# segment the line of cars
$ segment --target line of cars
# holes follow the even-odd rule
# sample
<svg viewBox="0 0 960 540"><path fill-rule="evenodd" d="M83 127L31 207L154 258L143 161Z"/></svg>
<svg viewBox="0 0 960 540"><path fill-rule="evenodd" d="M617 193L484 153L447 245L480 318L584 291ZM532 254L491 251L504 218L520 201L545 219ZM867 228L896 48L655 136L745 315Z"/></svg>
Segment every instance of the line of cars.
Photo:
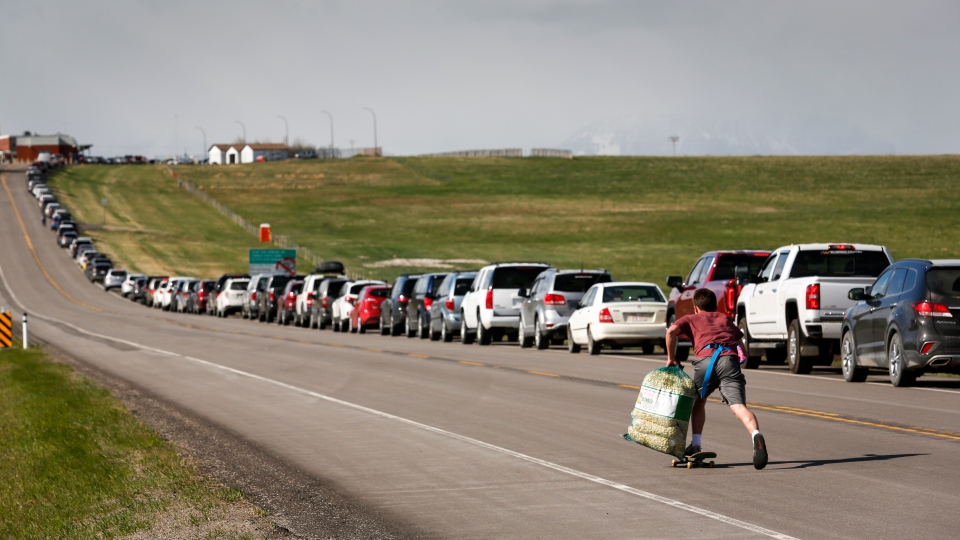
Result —
<svg viewBox="0 0 960 540"><path fill-rule="evenodd" d="M392 282L347 278L342 263L329 261L320 264L311 274L266 273L253 275L227 274L214 281L184 276L146 276L129 273L120 287L121 294L153 308L186 313L204 313L225 317L236 314L244 319L346 333L378 332L386 336L402 336L448 342L458 338L465 345L476 343L483 346L504 340L517 342L521 348L544 349L567 342L569 352L578 353L584 346L590 354L599 354L603 348L618 349L637 345L645 354L664 344L667 299L662 290L653 283L615 281L610 273L602 269L561 269L539 262L492 263L476 271L441 272L399 276Z"/></svg>
<svg viewBox="0 0 960 540"><path fill-rule="evenodd" d="M768 251L710 251L699 258L685 280L679 276L669 276L668 323L692 311L693 290L704 286L717 293L719 310L734 318L743 333L747 350L746 368L757 368L763 356L769 364L787 364L792 373L810 373L814 366L830 366L839 354L842 374L848 382L863 382L872 368L886 371L893 386L910 386L924 373L960 373L960 260L904 259L895 263L887 247L869 244L829 243L821 244L795 244ZM677 356L686 357L690 343L681 343Z"/></svg>

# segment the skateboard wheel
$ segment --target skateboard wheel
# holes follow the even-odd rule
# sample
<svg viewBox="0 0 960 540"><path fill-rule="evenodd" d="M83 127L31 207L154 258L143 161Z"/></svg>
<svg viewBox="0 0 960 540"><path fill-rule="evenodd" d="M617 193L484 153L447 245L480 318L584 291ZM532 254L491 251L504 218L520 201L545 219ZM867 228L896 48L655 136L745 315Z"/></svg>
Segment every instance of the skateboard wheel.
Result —
<svg viewBox="0 0 960 540"><path fill-rule="evenodd" d="M712 468L716 465L715 464L714 461L710 461L709 463L709 467Z"/></svg>
<svg viewBox="0 0 960 540"><path fill-rule="evenodd" d="M694 461L693 463L692 461L687 463L687 467L688 469L692 469L694 466Z"/></svg>
<svg viewBox="0 0 960 540"><path fill-rule="evenodd" d="M679 461L675 459L673 460L672 461L672 467L676 467L678 465Z"/></svg>

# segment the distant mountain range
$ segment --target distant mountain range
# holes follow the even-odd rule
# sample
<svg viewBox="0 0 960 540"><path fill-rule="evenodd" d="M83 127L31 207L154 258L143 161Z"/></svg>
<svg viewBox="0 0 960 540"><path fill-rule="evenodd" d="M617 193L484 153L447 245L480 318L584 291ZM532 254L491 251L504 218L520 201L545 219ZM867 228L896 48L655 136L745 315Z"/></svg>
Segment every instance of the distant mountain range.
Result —
<svg viewBox="0 0 960 540"><path fill-rule="evenodd" d="M561 146L577 155L674 155L674 146L670 136L677 136L676 155L834 155L887 154L896 153L893 144L871 138L861 128L830 119L801 118L760 126L732 121L700 122L691 119L623 117L598 121L582 128L569 137Z"/></svg>

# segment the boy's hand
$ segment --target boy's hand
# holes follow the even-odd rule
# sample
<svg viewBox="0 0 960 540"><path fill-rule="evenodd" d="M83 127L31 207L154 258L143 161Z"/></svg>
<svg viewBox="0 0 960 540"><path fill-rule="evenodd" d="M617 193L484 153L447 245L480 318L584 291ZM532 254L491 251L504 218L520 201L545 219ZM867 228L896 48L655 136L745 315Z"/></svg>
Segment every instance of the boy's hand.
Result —
<svg viewBox="0 0 960 540"><path fill-rule="evenodd" d="M674 358L668 358L666 365L668 367L675 366L679 366L681 365L679 361L678 361Z"/></svg>

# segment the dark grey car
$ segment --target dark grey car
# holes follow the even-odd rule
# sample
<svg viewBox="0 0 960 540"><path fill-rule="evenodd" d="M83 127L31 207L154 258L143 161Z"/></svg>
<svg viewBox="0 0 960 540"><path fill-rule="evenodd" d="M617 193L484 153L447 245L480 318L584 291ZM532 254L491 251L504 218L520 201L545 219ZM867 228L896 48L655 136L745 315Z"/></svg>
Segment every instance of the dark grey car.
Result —
<svg viewBox="0 0 960 540"><path fill-rule="evenodd" d="M381 335L399 336L406 327L407 304L411 296L419 275L413 275L401 274L394 282L390 295L381 305L380 329Z"/></svg>
<svg viewBox="0 0 960 540"><path fill-rule="evenodd" d="M447 342L452 342L454 336L459 336L460 326L460 305L466 292L477 275L476 271L468 272L455 272L448 274L440 284L432 304L430 312L430 338L435 341L440 340Z"/></svg>
<svg viewBox="0 0 960 540"><path fill-rule="evenodd" d="M863 382L870 368L886 369L893 386L911 386L918 376L930 372L960 373L960 260L933 260L905 259L894 263L881 273L871 287L850 289L849 298L860 302L847 310L843 321L841 344L841 364L844 377L848 382Z"/></svg>
<svg viewBox="0 0 960 540"><path fill-rule="evenodd" d="M412 338L418 335L422 339L430 338L430 314L435 296L443 279L447 277L448 273L433 273L422 275L417 281L406 307L407 313L407 336Z"/></svg>
<svg viewBox="0 0 960 540"><path fill-rule="evenodd" d="M316 297L311 308L310 321L310 326L322 330L332 323L332 307L333 303L339 295L341 287L349 280L347 277L332 277L322 281L317 291Z"/></svg>
<svg viewBox="0 0 960 540"><path fill-rule="evenodd" d="M561 344L567 334L567 323L570 316L576 309L585 292L595 283L608 283L614 281L612 276L604 269L588 270L561 270L550 268L539 274L528 291L521 291L520 295L524 298L521 308L519 332L519 343L521 348L527 348L534 344L537 349L546 349L553 340Z"/></svg>

